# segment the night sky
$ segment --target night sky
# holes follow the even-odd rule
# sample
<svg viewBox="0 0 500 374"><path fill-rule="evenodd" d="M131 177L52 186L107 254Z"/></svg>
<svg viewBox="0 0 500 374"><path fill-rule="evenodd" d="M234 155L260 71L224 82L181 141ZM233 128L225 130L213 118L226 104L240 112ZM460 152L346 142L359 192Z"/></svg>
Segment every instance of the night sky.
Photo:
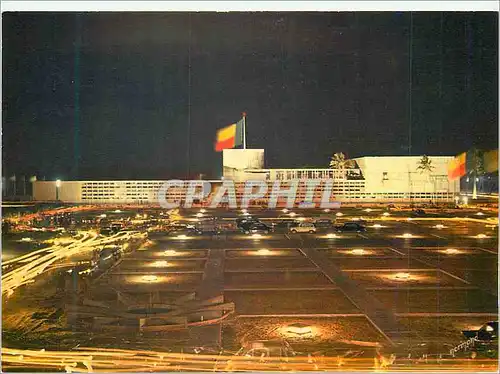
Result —
<svg viewBox="0 0 500 374"><path fill-rule="evenodd" d="M3 13L3 174L67 179L188 178L203 173L205 177L220 178L222 155L212 150L216 129L237 121L243 111L247 112L247 140L249 148L265 148L266 167L328 167L330 154L342 151L350 157L369 155L407 155L409 151L409 128L412 128L411 154L453 155L472 147L497 148L498 141L498 13L407 13L95 13ZM410 106L410 55L412 63Z"/></svg>

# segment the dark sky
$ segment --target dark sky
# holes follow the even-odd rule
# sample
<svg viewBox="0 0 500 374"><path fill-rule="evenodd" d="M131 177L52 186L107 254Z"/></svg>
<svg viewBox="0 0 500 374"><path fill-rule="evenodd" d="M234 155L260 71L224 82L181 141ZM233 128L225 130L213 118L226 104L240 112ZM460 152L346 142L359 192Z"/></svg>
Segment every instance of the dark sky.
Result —
<svg viewBox="0 0 500 374"><path fill-rule="evenodd" d="M413 13L411 95L410 107L410 13L331 13L75 13L3 13L3 175L36 175L51 178L184 178L204 172L207 177L220 177L222 156L212 150L216 129L237 121L242 111L247 111L247 138L249 147L266 149L266 167L327 167L331 153L343 151L350 157L369 155L408 155L409 123L412 125L412 154L452 155L472 147L495 148L498 141L498 13Z"/></svg>

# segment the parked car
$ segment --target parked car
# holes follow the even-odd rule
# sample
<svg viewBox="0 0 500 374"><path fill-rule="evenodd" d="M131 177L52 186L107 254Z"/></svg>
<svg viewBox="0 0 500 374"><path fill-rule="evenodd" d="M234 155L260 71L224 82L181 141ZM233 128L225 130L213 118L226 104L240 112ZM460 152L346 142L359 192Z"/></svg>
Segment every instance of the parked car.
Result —
<svg viewBox="0 0 500 374"><path fill-rule="evenodd" d="M167 231L168 235L201 235L202 233L203 232L192 225L177 224L179 225L172 225L167 228Z"/></svg>
<svg viewBox="0 0 500 374"><path fill-rule="evenodd" d="M318 220L314 221L314 226L318 229L328 229L332 227L333 225L333 223L331 219L326 218L322 218L320 219L316 219Z"/></svg>
<svg viewBox="0 0 500 374"><path fill-rule="evenodd" d="M313 223L309 222L303 222L299 224L290 228L290 232L293 233L316 233L317 230Z"/></svg>
<svg viewBox="0 0 500 374"><path fill-rule="evenodd" d="M491 321L486 323L477 330L463 330L462 332L465 337L469 339L470 338L475 337L481 342L489 343L493 341L498 338L498 321Z"/></svg>
<svg viewBox="0 0 500 374"><path fill-rule="evenodd" d="M412 211L411 215L414 217L421 217L426 215L425 211L422 209L417 209L413 211Z"/></svg>
<svg viewBox="0 0 500 374"><path fill-rule="evenodd" d="M273 227L275 231L279 230L279 231L283 230L288 231L290 227L296 226L300 224L300 221L294 220L282 220L273 224Z"/></svg>
<svg viewBox="0 0 500 374"><path fill-rule="evenodd" d="M344 224L336 227L337 232L362 232L366 231L366 228L358 222L345 222Z"/></svg>
<svg viewBox="0 0 500 374"><path fill-rule="evenodd" d="M242 230L245 234L257 234L255 233L264 234L268 234L272 231L271 227L261 222L256 222L258 223L252 223L247 226L243 227Z"/></svg>
<svg viewBox="0 0 500 374"><path fill-rule="evenodd" d="M114 234L115 232L109 227L102 227L99 232L100 235L105 236L110 236Z"/></svg>
<svg viewBox="0 0 500 374"><path fill-rule="evenodd" d="M251 216L246 216L248 217L238 218L235 220L237 228L242 228L243 225L251 223L256 223L260 221L256 218Z"/></svg>

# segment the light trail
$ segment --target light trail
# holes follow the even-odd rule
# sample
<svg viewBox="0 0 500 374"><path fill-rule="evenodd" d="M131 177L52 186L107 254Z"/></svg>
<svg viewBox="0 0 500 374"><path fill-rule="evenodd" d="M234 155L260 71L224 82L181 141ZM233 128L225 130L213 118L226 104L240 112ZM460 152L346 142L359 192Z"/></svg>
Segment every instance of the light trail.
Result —
<svg viewBox="0 0 500 374"><path fill-rule="evenodd" d="M56 262L64 260L74 255L92 251L98 246L140 237L142 234L135 232L120 232L110 237L100 238L98 234L94 232L85 232L83 237L67 245L57 245L32 252L8 261L3 264L8 266L21 265L13 269L5 271L1 279L2 291L2 295L6 294L8 298L15 290L22 285L34 282L36 277L47 271L59 266ZM41 253L48 252L44 254Z"/></svg>
<svg viewBox="0 0 500 374"><path fill-rule="evenodd" d="M373 358L320 357L314 356L274 357L253 357L229 355L213 355L173 353L154 351L99 348L81 348L76 351L44 351L3 348L2 353L2 361L3 367L39 367L63 370L70 372L105 372L164 371L273 371L281 370L292 371L330 371L337 370L364 371L383 370ZM424 361L405 358L398 358L395 364L384 368L393 372L411 372L416 370L434 372L460 371L467 372L497 372L498 362L494 359L468 359L430 358Z"/></svg>

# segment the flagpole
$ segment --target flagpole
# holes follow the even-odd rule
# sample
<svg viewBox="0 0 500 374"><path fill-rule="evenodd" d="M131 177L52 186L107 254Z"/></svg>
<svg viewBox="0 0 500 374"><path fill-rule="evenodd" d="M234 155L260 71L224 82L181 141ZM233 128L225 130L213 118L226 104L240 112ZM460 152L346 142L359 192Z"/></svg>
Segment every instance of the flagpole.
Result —
<svg viewBox="0 0 500 374"><path fill-rule="evenodd" d="M243 119L243 149L246 149L246 113L244 112L242 113Z"/></svg>

